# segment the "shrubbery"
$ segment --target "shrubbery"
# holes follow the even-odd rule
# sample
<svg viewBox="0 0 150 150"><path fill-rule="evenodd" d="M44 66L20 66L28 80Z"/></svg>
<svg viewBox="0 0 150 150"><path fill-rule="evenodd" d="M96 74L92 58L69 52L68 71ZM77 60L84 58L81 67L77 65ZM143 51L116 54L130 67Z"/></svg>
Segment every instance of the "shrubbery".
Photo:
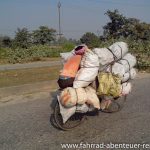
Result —
<svg viewBox="0 0 150 150"><path fill-rule="evenodd" d="M9 49L3 49L3 51L7 51L7 55L2 55L0 53L1 57L0 55L1 58L6 58L6 56L8 56L8 62L11 63L19 63L33 61L38 61L45 57L59 57L61 52L66 52L70 50L68 49L73 49L74 45L69 45L69 48L68 45L64 45L63 47L57 46L59 47L51 47L48 45L35 45L33 46L32 46L26 49L21 48Z"/></svg>
<svg viewBox="0 0 150 150"><path fill-rule="evenodd" d="M55 46L51 47L48 45L34 45L26 49L20 48L10 49L12 48L0 48L0 59L7 59L8 61L8 63L20 63L33 61L37 61L41 60L46 57L59 57L61 52L66 52L71 51L74 47L75 45L71 43L66 43L61 46ZM138 69L146 69L150 67L150 42L143 42L141 41L137 42L127 38L128 39L119 38L121 39L111 39L106 41L102 41L99 45L98 47L107 47L117 41L122 41L126 42L129 46L129 51L134 54L137 58L138 61L137 64Z"/></svg>

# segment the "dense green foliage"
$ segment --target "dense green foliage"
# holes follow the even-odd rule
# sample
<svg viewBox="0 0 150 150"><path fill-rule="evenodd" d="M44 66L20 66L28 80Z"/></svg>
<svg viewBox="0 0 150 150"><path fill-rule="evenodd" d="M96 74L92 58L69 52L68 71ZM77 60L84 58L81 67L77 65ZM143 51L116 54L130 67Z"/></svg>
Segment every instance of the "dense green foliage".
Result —
<svg viewBox="0 0 150 150"><path fill-rule="evenodd" d="M40 26L39 29L33 31L32 36L34 45L35 44L42 44L42 45L46 44L50 44L51 41L55 41L55 34L56 30L52 29L50 29L46 26Z"/></svg>
<svg viewBox="0 0 150 150"><path fill-rule="evenodd" d="M23 29L18 28L16 32L15 38L14 39L12 43L12 47L15 48L17 47L22 48L28 48L31 44L31 32L30 34L27 28L23 28Z"/></svg>
<svg viewBox="0 0 150 150"><path fill-rule="evenodd" d="M100 40L98 37L98 35L97 37L94 33L88 32L86 33L82 36L80 40L82 41L80 42L87 44L89 48L95 47L99 46Z"/></svg>
<svg viewBox="0 0 150 150"><path fill-rule="evenodd" d="M8 56L8 62L13 63L17 63L36 61L42 60L42 58L49 57L59 57L61 52L65 52L69 51L74 48L74 45L65 45L62 47L58 46L54 47L50 47L49 45L36 45L32 46L26 49L21 48L11 49L6 48L2 50L5 51L5 54L3 55L0 54L3 58L4 57Z"/></svg>
<svg viewBox="0 0 150 150"><path fill-rule="evenodd" d="M141 21L135 18L128 18L119 13L118 10L110 11L109 9L106 13L110 20L104 27L104 38L108 39L113 38L121 38L119 37L129 38L129 37L133 39L131 40L150 40L150 24L143 22L139 22Z"/></svg>

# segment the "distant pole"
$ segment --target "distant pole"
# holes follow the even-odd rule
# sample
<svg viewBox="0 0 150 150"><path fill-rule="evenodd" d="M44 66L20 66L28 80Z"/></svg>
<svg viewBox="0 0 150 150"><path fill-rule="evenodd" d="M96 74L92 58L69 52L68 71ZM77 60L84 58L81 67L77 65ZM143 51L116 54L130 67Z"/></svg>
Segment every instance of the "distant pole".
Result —
<svg viewBox="0 0 150 150"><path fill-rule="evenodd" d="M58 14L59 14L59 34L58 34L59 35L59 40L61 39L61 36L62 34L61 34L61 25L60 25L60 7L61 7L61 4L60 1L59 1L57 6L58 7ZM59 41L60 42L60 41Z"/></svg>

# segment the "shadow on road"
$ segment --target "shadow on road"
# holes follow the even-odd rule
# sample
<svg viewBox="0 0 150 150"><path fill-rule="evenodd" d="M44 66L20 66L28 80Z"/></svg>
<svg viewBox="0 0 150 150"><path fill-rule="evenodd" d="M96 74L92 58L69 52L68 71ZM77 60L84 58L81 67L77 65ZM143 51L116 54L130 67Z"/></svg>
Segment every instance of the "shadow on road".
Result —
<svg viewBox="0 0 150 150"><path fill-rule="evenodd" d="M57 101L57 96L59 92L57 89L56 91L50 92L51 102L50 100L51 104L50 102L50 107L53 111L52 115L51 113L50 116L50 122L53 127L60 130L60 128L58 127L54 118L54 109L56 105Z"/></svg>
<svg viewBox="0 0 150 150"><path fill-rule="evenodd" d="M52 109L53 111L54 109L54 108L57 102L57 95L59 92L57 89L56 91L50 92L51 101L50 106Z"/></svg>

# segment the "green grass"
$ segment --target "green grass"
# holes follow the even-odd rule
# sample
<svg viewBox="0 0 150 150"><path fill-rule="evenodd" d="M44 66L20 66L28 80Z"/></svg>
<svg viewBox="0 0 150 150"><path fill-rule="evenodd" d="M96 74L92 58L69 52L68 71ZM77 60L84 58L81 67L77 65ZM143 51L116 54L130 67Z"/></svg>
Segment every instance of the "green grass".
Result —
<svg viewBox="0 0 150 150"><path fill-rule="evenodd" d="M0 71L0 87L4 87L20 85L25 84L34 83L42 81L47 81L57 79L59 75L59 70L63 67L59 66L55 66L51 67L46 67L30 69L13 70L7 71Z"/></svg>
<svg viewBox="0 0 150 150"><path fill-rule="evenodd" d="M0 48L0 64L9 63L21 63L37 61L41 61L46 59L60 57L60 53L62 52L66 52L71 51L74 47L74 45L72 44L67 44L67 43L61 46L52 46L54 47L47 45L33 45L30 47L26 49L21 48L17 47L19 48Z"/></svg>

